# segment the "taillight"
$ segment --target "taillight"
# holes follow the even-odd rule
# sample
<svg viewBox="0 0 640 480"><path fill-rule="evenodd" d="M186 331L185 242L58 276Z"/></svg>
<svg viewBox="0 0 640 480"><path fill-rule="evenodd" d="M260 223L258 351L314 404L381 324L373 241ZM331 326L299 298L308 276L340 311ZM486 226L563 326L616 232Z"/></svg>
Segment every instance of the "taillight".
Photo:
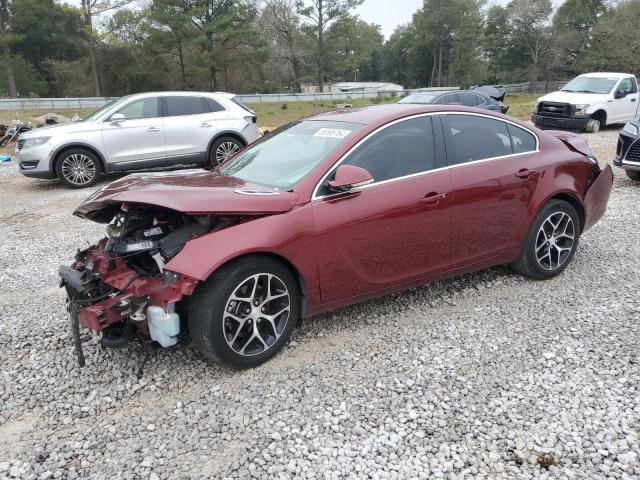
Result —
<svg viewBox="0 0 640 480"><path fill-rule="evenodd" d="M253 115L255 116L248 116L244 117L245 121L247 121L247 123L253 123L253 124L257 123L257 116Z"/></svg>

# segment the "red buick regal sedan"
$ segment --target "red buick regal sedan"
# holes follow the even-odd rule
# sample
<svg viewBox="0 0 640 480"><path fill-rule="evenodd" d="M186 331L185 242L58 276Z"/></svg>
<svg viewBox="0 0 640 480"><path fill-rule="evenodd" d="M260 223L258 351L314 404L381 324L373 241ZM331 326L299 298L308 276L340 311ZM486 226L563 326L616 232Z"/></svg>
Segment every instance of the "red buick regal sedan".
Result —
<svg viewBox="0 0 640 480"><path fill-rule="evenodd" d="M92 194L74 213L81 217L108 224L106 237L77 255L73 265L59 269L67 291L77 347L81 353L79 325L101 332L103 346L121 346L137 334L168 348L187 332L203 355L234 366L251 367L266 361L283 347L298 319L393 292L499 264L508 264L527 277L543 280L558 275L568 266L577 248L580 235L604 215L613 181L611 167L601 169L583 137L565 132L544 132L500 114L450 105L385 105L316 115L287 125L258 141L215 169L127 176Z"/></svg>

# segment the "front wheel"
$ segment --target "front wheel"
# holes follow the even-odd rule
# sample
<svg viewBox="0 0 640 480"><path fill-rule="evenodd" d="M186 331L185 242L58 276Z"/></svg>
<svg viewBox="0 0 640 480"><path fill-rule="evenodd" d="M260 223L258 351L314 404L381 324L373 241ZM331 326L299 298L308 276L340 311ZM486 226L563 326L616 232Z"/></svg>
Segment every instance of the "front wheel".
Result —
<svg viewBox="0 0 640 480"><path fill-rule="evenodd" d="M100 176L100 163L95 154L85 149L79 148L75 148L63 152L58 158L55 166L57 178L67 186L74 189L90 187L96 183Z"/></svg>
<svg viewBox="0 0 640 480"><path fill-rule="evenodd" d="M625 171L626 173L629 178L636 181L640 181L640 171L626 170Z"/></svg>
<svg viewBox="0 0 640 480"><path fill-rule="evenodd" d="M580 226L578 214L572 205L562 200L552 200L545 205L536 217L530 229L526 239L519 259L511 265L516 271L527 277L535 279L549 279L561 273L568 265L572 259L576 250L580 234Z"/></svg>
<svg viewBox="0 0 640 480"><path fill-rule="evenodd" d="M231 263L223 267L199 287L190 302L188 318L190 334L195 347L206 357L234 367L245 368L258 366L273 357L287 341L300 315L300 294L296 279L287 267L268 257L252 256Z"/></svg>
<svg viewBox="0 0 640 480"><path fill-rule="evenodd" d="M238 152L243 146L241 142L235 138L227 136L224 136L214 141L210 149L209 158L209 162L214 167L223 163Z"/></svg>
<svg viewBox="0 0 640 480"><path fill-rule="evenodd" d="M587 123L585 129L586 133L598 133L601 127L601 123L599 119L591 118Z"/></svg>

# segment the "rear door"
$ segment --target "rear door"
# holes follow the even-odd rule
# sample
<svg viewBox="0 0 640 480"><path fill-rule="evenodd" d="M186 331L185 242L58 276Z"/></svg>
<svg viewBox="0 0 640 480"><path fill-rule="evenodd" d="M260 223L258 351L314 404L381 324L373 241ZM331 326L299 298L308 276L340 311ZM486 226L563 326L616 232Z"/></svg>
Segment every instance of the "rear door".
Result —
<svg viewBox="0 0 640 480"><path fill-rule="evenodd" d="M452 263L454 268L479 262L520 248L528 216L528 209L540 178L535 156L539 145L534 134L514 124L487 116L472 114L451 114L442 115L447 153L447 160L452 176Z"/></svg>
<svg viewBox="0 0 640 480"><path fill-rule="evenodd" d="M450 198L451 182L449 169L438 168L444 156L435 144L432 117L417 117L388 126L369 138L346 157L343 163L365 168L374 177L374 183L348 193L335 195L321 188L318 198L313 201L313 211L317 232L323 236L322 252L316 252L318 258L329 259L318 264L323 304L371 294L446 270L450 265L451 223Z"/></svg>
<svg viewBox="0 0 640 480"><path fill-rule="evenodd" d="M172 95L163 96L164 116L164 130L167 158L174 163L181 163L205 161L208 147L211 140L215 135L217 128L216 111L212 111L211 107L203 96Z"/></svg>
<svg viewBox="0 0 640 480"><path fill-rule="evenodd" d="M111 168L118 169L134 168L139 164L143 166L152 160L164 157L165 151L160 101L158 97L150 97L132 101L122 106L116 113L120 113L125 116L126 120L116 123L106 119L102 125L102 133L107 162Z"/></svg>

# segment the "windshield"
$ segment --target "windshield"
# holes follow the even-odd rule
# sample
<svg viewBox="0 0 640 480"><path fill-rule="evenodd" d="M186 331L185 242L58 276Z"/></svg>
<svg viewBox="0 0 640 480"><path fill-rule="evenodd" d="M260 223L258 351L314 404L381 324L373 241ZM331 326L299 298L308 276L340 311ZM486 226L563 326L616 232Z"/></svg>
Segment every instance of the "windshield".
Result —
<svg viewBox="0 0 640 480"><path fill-rule="evenodd" d="M432 103L436 96L432 95L423 93L418 93L416 94L411 94L404 98L399 101L399 103L418 104L428 104Z"/></svg>
<svg viewBox="0 0 640 480"><path fill-rule="evenodd" d="M219 173L254 183L265 185L282 190L290 190L337 148L363 127L359 124L341 122L308 120L289 124L253 144L219 168Z"/></svg>
<svg viewBox="0 0 640 480"><path fill-rule="evenodd" d="M93 121L100 117L103 113L112 107L116 106L118 104L122 103L128 97L122 97L122 98L112 101L101 107L80 121Z"/></svg>
<svg viewBox="0 0 640 480"><path fill-rule="evenodd" d="M580 93L585 93L606 94L610 92L618 81L618 78L602 77L579 76L574 79L564 86L561 91Z"/></svg>

